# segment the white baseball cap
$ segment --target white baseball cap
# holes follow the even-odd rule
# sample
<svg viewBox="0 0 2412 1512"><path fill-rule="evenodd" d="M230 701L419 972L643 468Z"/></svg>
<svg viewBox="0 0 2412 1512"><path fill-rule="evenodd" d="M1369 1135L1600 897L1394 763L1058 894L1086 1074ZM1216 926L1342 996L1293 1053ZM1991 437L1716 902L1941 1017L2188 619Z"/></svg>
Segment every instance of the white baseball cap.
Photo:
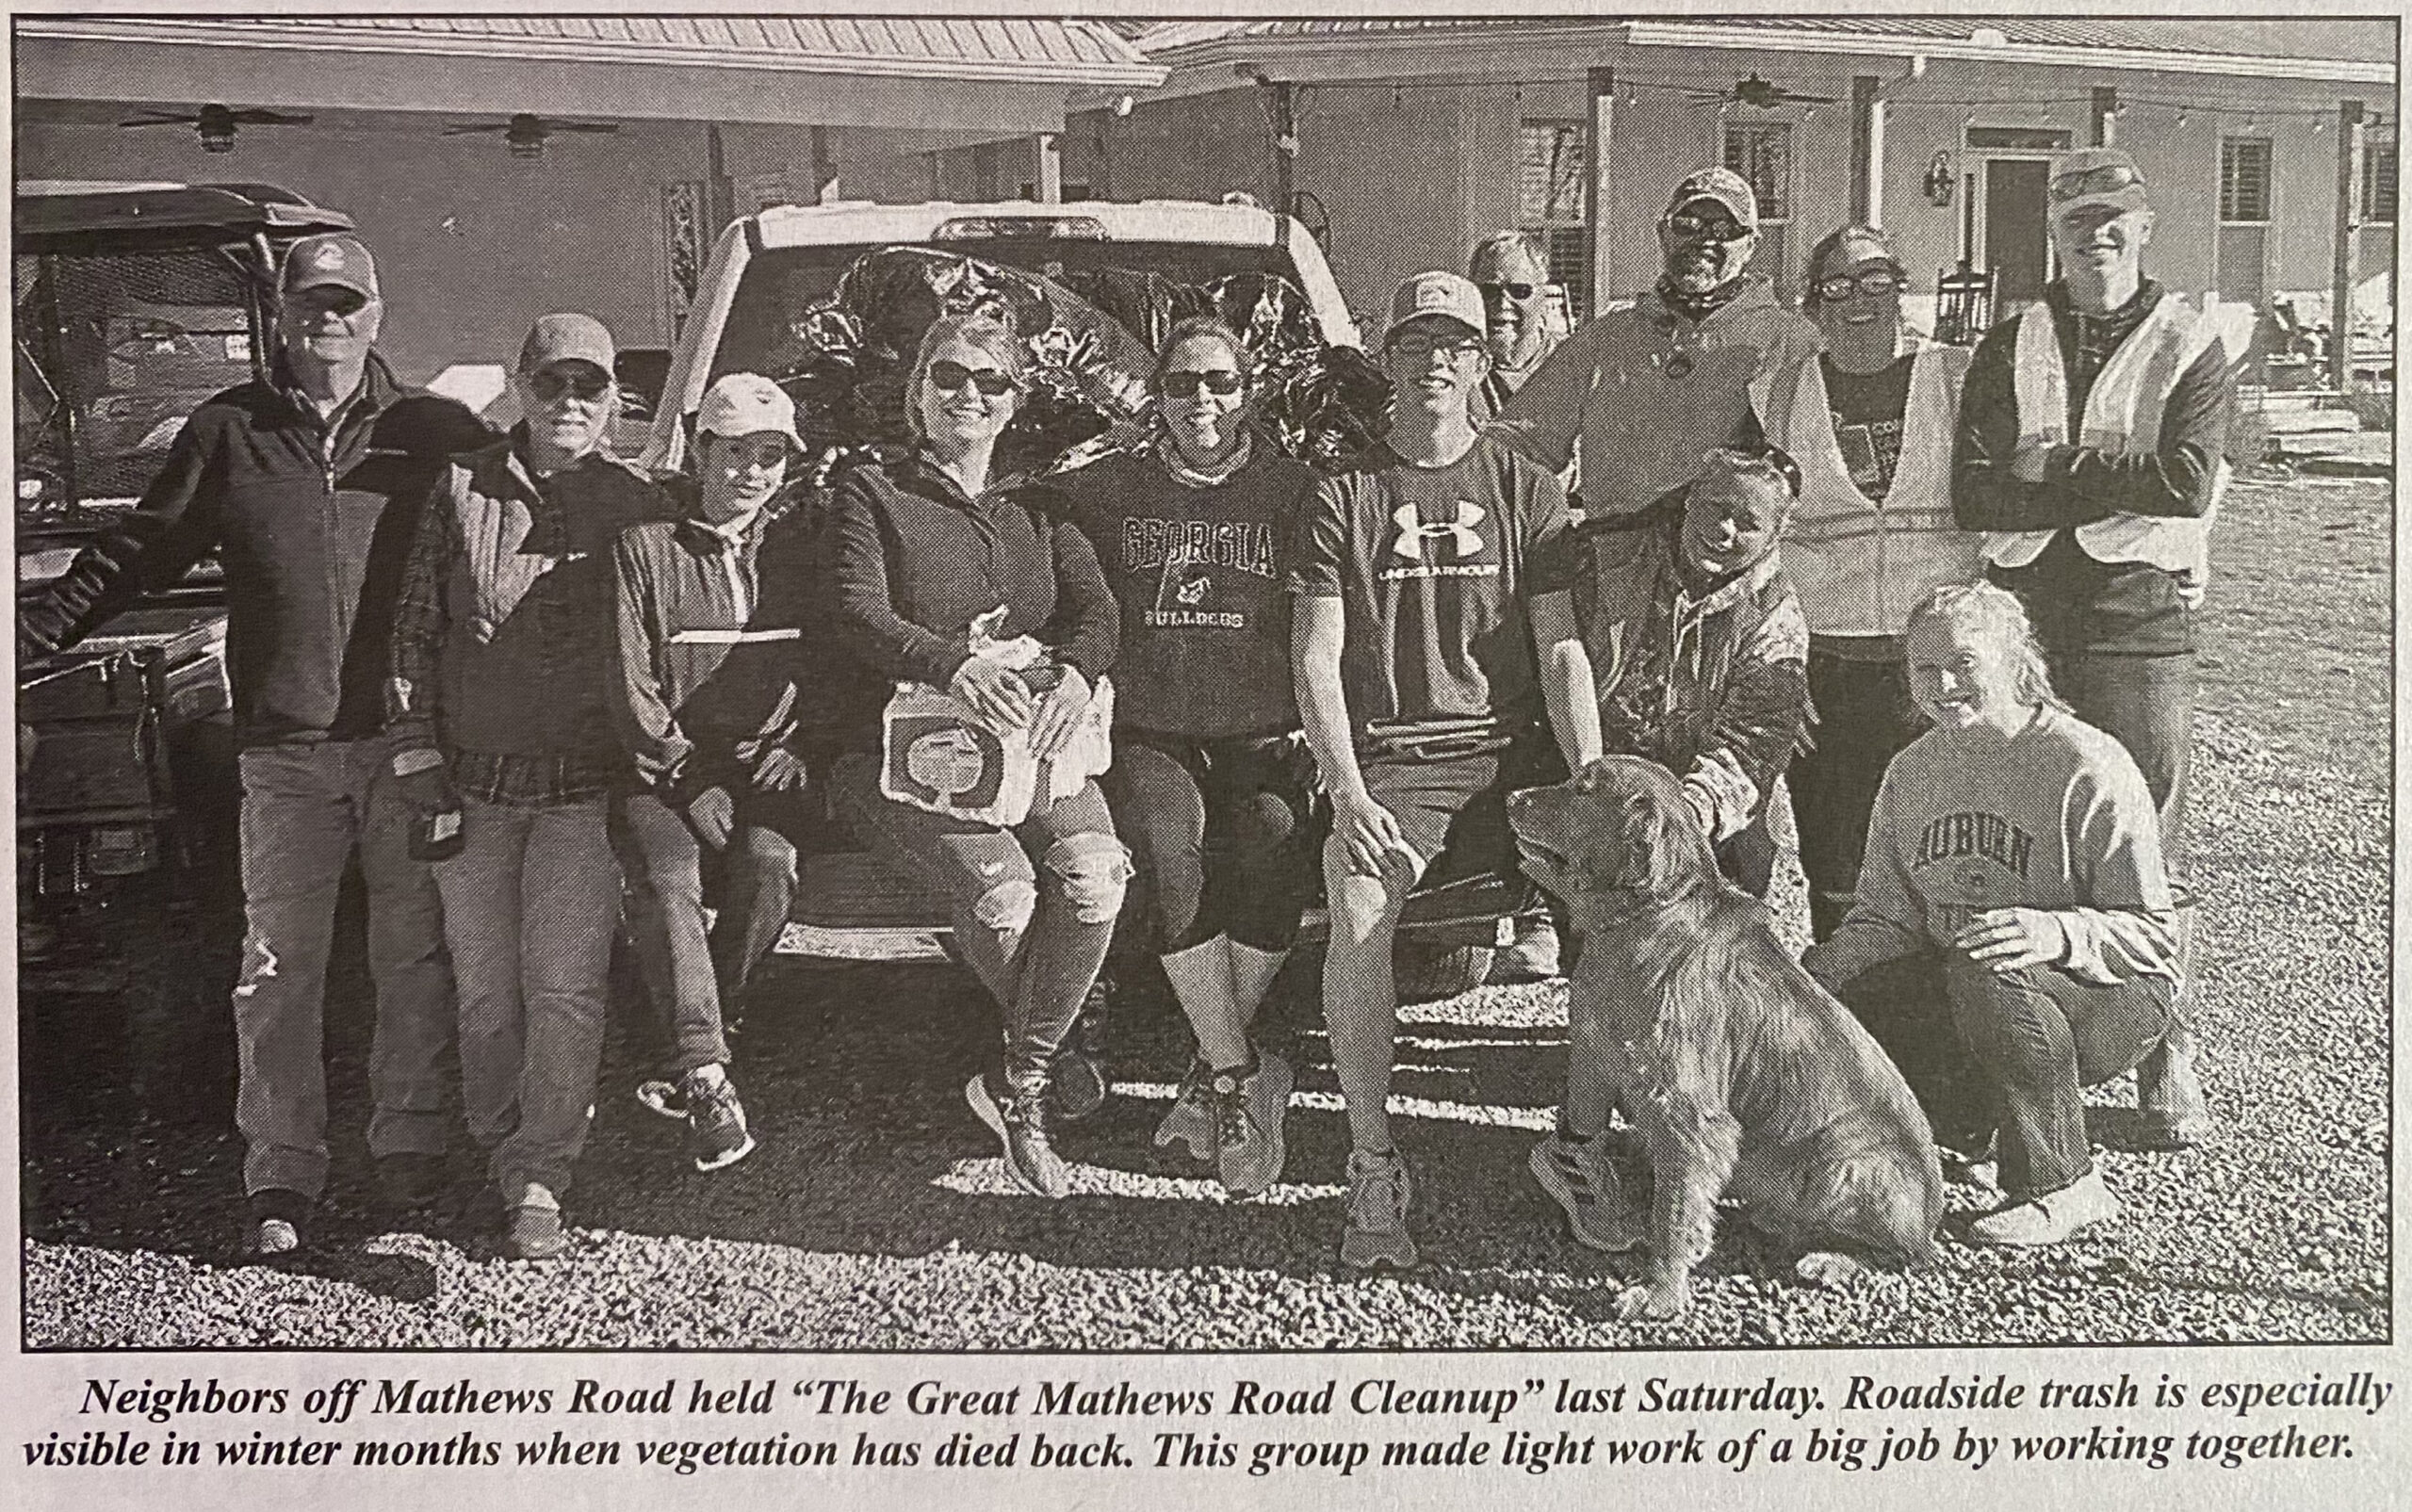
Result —
<svg viewBox="0 0 2412 1512"><path fill-rule="evenodd" d="M704 401L695 408L695 434L699 436L754 436L775 431L799 451L804 450L804 438L795 432L795 400L788 398L787 391L758 373L728 373L704 392Z"/></svg>

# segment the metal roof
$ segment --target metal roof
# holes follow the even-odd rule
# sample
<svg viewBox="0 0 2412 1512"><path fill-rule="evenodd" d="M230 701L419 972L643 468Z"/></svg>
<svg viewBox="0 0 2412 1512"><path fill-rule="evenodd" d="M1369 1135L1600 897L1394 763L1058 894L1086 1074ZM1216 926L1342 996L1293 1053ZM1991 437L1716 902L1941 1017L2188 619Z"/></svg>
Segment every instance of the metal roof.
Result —
<svg viewBox="0 0 2412 1512"><path fill-rule="evenodd" d="M1589 23L1609 29L1646 20L1723 31L1814 34L1883 41L1970 41L1982 32L1997 32L2009 45L2388 64L2396 62L2396 23L2377 18L2105 19L2089 17L2035 17L1999 13L1959 17L1837 15L1589 18L1573 17L1471 18L1467 17L1165 23L1136 37L1141 51L1166 63L1181 64L1183 50L1242 41L1443 39L1453 34L1509 42L1520 29L1561 30Z"/></svg>
<svg viewBox="0 0 2412 1512"><path fill-rule="evenodd" d="M877 16L468 17L123 18L61 15L18 17L16 29L27 36L549 60L711 65L1089 86L1152 84L1164 73L1106 24L1087 20Z"/></svg>

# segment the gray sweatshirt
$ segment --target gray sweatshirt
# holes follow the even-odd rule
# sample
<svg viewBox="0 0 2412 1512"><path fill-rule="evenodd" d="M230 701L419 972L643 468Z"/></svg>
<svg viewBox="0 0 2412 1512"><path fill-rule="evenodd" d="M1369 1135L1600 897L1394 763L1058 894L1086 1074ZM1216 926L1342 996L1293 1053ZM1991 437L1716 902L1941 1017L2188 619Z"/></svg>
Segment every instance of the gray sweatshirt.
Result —
<svg viewBox="0 0 2412 1512"><path fill-rule="evenodd" d="M1842 983L1877 965L1923 950L1945 947L1979 913L2013 906L2050 911L2062 924L2069 949L2060 965L2084 980L2105 984L2146 975L2176 979L2176 931L2154 806L2134 760L2113 737L2048 706L2011 740L1952 740L1931 731L1904 750L1886 770L1877 797L1854 906L1834 935L1812 949L1802 963L1824 983Z"/></svg>

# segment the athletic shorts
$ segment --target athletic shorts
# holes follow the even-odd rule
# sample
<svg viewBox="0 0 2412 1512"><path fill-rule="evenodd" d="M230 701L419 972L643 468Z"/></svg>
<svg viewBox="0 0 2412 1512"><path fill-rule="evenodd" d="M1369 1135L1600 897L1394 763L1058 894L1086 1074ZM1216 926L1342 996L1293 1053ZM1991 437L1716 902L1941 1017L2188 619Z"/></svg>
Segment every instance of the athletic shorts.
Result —
<svg viewBox="0 0 2412 1512"><path fill-rule="evenodd" d="M1395 817L1405 841L1426 861L1424 883L1450 882L1491 872L1514 873L1519 854L1507 817L1507 799L1512 792L1562 778L1562 767L1545 736L1497 753L1433 760L1360 755L1360 767L1369 793Z"/></svg>

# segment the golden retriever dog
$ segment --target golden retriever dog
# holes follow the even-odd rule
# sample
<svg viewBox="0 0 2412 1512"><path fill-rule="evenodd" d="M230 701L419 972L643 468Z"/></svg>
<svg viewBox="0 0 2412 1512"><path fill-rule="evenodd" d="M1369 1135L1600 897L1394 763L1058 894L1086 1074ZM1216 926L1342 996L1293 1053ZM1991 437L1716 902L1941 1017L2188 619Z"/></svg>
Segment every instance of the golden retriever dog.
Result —
<svg viewBox="0 0 2412 1512"><path fill-rule="evenodd" d="M1863 1256L1930 1265L1944 1208L1943 1181L1929 1123L1897 1067L1848 1010L1817 984L1774 937L1765 906L1722 881L1707 837L1672 773L1646 759L1615 756L1594 762L1569 782L1515 794L1509 809L1527 876L1566 902L1581 951L1569 983L1571 1021L1605 1029L1586 1038L1603 1047L1607 1082L1646 1147L1654 1189L1645 1230L1652 1256L1646 1282L1619 1298L1622 1316L1674 1317L1687 1305L1690 1273L1711 1251L1719 1199L1738 1199L1752 1227L1795 1254L1801 1278L1825 1285L1861 1270Z"/></svg>

